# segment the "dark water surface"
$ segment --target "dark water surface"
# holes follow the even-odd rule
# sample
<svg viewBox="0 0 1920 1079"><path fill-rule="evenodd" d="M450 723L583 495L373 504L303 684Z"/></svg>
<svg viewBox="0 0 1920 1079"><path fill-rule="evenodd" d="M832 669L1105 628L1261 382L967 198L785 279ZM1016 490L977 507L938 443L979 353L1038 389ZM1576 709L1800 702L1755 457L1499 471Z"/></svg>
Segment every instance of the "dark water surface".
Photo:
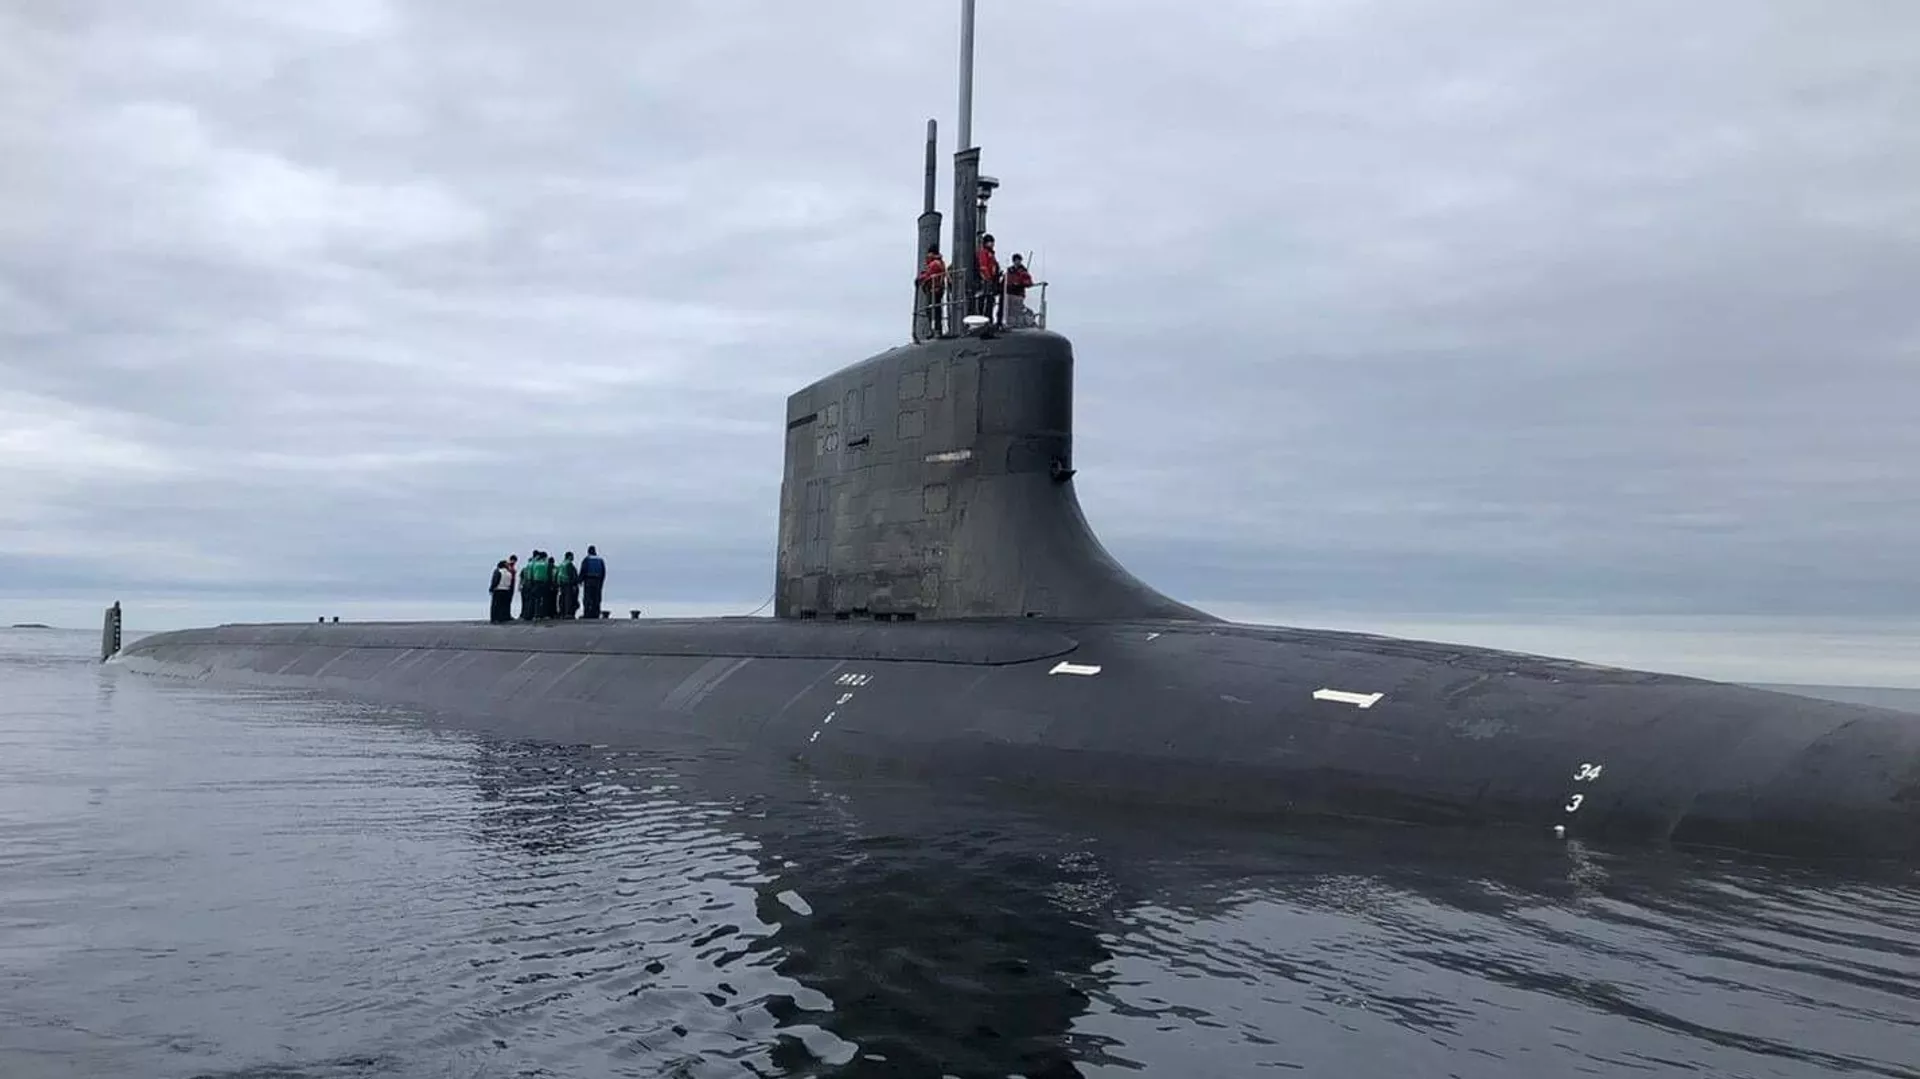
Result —
<svg viewBox="0 0 1920 1079"><path fill-rule="evenodd" d="M213 692L99 667L90 633L0 633L0 1077L726 1076L765 1075L1536 1077L1571 1075L1920 1076L1920 881L1913 874L1849 878L1685 856L1402 834L1250 831L999 806L909 786L815 781L796 769L671 748L650 755L496 742L428 728L405 714L270 692Z"/></svg>

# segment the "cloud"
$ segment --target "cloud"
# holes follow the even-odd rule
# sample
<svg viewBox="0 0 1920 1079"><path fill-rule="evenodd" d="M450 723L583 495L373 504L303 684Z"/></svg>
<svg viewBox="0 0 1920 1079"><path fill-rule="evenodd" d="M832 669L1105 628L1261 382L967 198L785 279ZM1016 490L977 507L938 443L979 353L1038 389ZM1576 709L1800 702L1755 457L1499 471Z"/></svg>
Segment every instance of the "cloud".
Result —
<svg viewBox="0 0 1920 1079"><path fill-rule="evenodd" d="M991 222L1008 249L1033 251L1079 356L1077 482L1089 515L1114 552L1154 583L1199 603L1441 615L1875 616L1911 612L1920 598L1916 360L1920 360L1920 134L1913 126L1920 15L1882 5L1616 4L1551 15L1508 4L1062 2L981 5L975 133L1002 188ZM266 611L318 594L346 603L459 604L505 551L601 544L626 571L636 602L755 606L770 587L784 396L825 372L899 342L924 117L937 115L951 150L955 7L854 0L814 8L584 4L554 14L500 1L364 0L312 9L191 0L173 5L14 5L0 17L0 603L26 621L41 605L144 595Z"/></svg>

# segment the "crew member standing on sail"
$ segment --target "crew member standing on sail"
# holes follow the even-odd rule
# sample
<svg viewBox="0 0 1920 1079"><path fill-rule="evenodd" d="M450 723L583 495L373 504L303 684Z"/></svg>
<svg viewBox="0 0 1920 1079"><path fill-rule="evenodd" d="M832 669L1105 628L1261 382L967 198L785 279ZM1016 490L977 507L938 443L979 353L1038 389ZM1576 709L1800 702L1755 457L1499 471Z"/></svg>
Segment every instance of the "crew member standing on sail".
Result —
<svg viewBox="0 0 1920 1079"><path fill-rule="evenodd" d="M938 247L934 245L928 248L922 270L916 279L921 291L922 302L929 313L929 325L931 334L936 337L941 334L943 325L944 290L947 269Z"/></svg>
<svg viewBox="0 0 1920 1079"><path fill-rule="evenodd" d="M606 576L606 566L603 558L597 554L596 546L590 545L580 567L580 575L584 590L584 618L598 620L601 616L602 593Z"/></svg>
<svg viewBox="0 0 1920 1079"><path fill-rule="evenodd" d="M991 320L995 315L995 300L999 293L1001 285L1001 273L995 249L995 240L991 234L983 234L976 255L978 281L975 308L975 313L986 315Z"/></svg>
<svg viewBox="0 0 1920 1079"><path fill-rule="evenodd" d="M1005 303L1003 319L1008 327L1019 328L1031 325L1032 321L1025 299L1028 288L1032 285L1033 279L1020 254L1014 254L1011 258L1005 281Z"/></svg>

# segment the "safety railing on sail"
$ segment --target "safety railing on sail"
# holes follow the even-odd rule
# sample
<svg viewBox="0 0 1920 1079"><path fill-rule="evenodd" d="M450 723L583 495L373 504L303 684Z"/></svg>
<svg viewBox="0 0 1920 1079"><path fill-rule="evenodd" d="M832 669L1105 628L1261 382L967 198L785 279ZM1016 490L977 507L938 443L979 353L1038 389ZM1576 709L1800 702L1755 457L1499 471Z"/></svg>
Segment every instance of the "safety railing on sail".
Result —
<svg viewBox="0 0 1920 1079"><path fill-rule="evenodd" d="M1005 329L1045 329L1047 325L1047 281L1036 281L1019 292L1009 292L1003 280L999 287L981 293L967 303L960 302L962 284L960 270L949 269L931 290L925 281L915 281L914 341L952 335L963 329L962 319L973 314L987 315L996 326Z"/></svg>

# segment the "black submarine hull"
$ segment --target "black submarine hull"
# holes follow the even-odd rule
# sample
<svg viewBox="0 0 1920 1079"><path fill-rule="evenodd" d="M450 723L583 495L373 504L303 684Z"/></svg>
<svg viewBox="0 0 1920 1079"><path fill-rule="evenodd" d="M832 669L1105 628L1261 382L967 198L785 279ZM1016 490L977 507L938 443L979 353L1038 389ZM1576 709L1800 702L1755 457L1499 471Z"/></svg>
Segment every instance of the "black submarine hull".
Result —
<svg viewBox="0 0 1920 1079"><path fill-rule="evenodd" d="M1329 817L1512 830L1542 838L1713 846L1767 854L1911 859L1920 853L1920 719L1901 713L1698 680L1476 648L1345 633L1192 621L996 619L878 623L741 619L530 624L404 623L233 625L156 634L128 645L114 661L136 670L232 684L295 686L433 710L477 729L540 740L639 748L668 735L693 735L798 760L818 769L958 778L1104 802L1176 806L1279 819Z"/></svg>

